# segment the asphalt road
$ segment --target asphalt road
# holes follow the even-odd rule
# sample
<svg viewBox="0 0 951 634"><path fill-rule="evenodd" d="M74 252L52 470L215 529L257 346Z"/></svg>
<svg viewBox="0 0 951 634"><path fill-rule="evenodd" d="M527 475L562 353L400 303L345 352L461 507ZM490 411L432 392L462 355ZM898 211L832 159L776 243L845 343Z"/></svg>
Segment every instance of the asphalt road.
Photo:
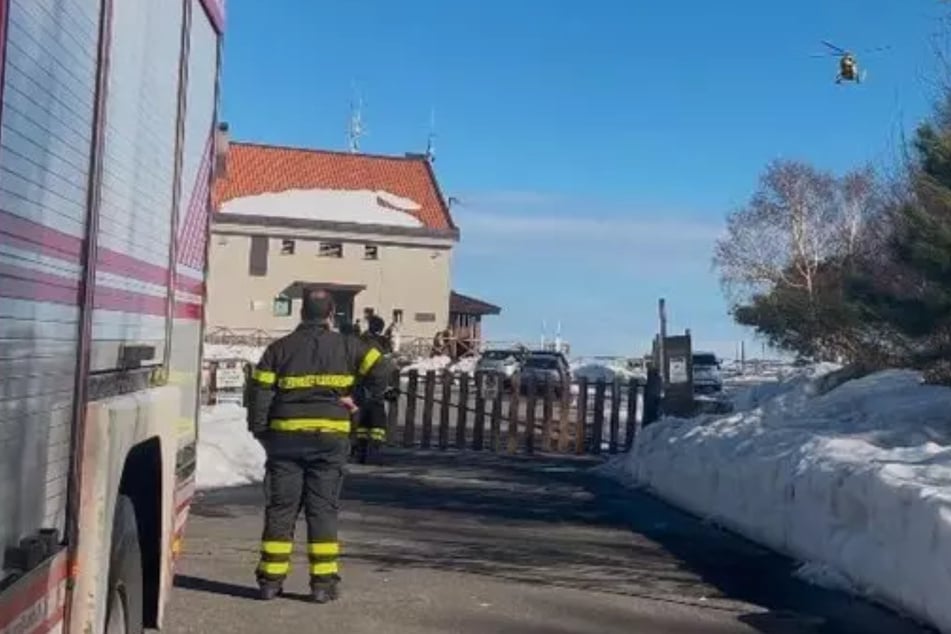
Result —
<svg viewBox="0 0 951 634"><path fill-rule="evenodd" d="M643 494L635 493L585 472L593 463L583 459L499 457L488 454L418 453L389 454L383 466L354 466L346 484L342 524L344 595L338 603L320 606L305 603L298 594L306 589L305 567L300 556L286 588L292 595L267 604L253 600L253 576L261 524L258 487L202 493L194 505L165 628L172 634L200 633L257 634L261 632L557 634L733 634L920 634L926 631L870 604L802 583L791 576L792 562L702 523Z"/></svg>

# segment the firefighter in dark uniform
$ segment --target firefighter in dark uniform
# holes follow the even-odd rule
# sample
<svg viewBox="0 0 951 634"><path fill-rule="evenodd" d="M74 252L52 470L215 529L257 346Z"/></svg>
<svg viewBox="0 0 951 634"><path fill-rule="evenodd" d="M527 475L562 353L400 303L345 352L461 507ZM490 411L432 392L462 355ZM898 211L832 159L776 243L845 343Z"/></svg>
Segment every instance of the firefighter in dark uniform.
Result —
<svg viewBox="0 0 951 634"><path fill-rule="evenodd" d="M386 410L384 399L374 397L362 382L358 382L358 388L356 392L356 403L358 407L356 416L357 422L355 433L354 455L360 463L366 463L369 457L378 455L380 446L386 439ZM390 345L383 333L385 326L383 319L375 315L371 315L368 319L368 329L361 337L367 345L377 350L385 357L391 353ZM388 391L383 394L388 396Z"/></svg>
<svg viewBox="0 0 951 634"><path fill-rule="evenodd" d="M339 598L338 538L337 534L338 502L349 452L350 415L353 408L352 391L358 379L371 398L382 398L388 372L380 351L354 336L341 334L332 329L335 308L331 297L325 291L308 291L304 296L300 324L296 330L268 346L253 373L248 395L248 423L250 431L262 442L267 455L265 482L266 499L265 520L257 575L262 599L269 600L281 593L289 570L295 524L301 509L306 512L311 599L319 604Z"/></svg>

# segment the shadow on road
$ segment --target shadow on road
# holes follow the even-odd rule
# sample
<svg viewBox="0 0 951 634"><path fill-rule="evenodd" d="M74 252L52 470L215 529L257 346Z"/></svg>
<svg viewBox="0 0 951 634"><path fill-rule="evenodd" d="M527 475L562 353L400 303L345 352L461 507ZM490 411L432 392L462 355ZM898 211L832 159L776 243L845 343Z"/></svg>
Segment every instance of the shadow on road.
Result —
<svg viewBox="0 0 951 634"><path fill-rule="evenodd" d="M473 574L526 584L594 591L736 614L737 620L764 634L920 634L926 631L879 607L801 582L793 576L794 562L687 515L642 492L633 491L589 472L597 460L559 457L508 457L486 453L394 452L378 467L354 467L344 487L344 510L357 516L345 526L350 535L346 557L375 565L380 572L413 567ZM195 514L216 517L247 513L247 507L261 508L260 487L203 493L193 508ZM486 632L517 631L486 623ZM765 612L749 614L749 603L762 607Z"/></svg>

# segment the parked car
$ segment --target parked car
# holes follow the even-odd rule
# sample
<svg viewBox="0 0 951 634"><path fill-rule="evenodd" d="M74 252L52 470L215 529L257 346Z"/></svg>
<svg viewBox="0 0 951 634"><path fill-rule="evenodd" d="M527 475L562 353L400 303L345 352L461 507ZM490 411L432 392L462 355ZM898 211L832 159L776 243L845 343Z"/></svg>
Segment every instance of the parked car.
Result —
<svg viewBox="0 0 951 634"><path fill-rule="evenodd" d="M517 350L498 349L496 350L487 350L481 355L475 367L475 371L476 375L483 374L493 374L498 375L502 378L505 385L510 385L514 376L520 372L524 358L524 354Z"/></svg>
<svg viewBox="0 0 951 634"><path fill-rule="evenodd" d="M694 391L698 393L717 393L722 391L723 387L723 382L721 370L721 363L717 358L715 354L707 352L697 352L692 355L693 367L693 377Z"/></svg>
<svg viewBox="0 0 951 634"><path fill-rule="evenodd" d="M571 380L571 370L567 360L563 354L556 352L539 351L529 353L522 366L520 377L520 384L523 392L532 380L542 390L546 380L550 381L554 386L555 395L560 397L563 392L569 388Z"/></svg>

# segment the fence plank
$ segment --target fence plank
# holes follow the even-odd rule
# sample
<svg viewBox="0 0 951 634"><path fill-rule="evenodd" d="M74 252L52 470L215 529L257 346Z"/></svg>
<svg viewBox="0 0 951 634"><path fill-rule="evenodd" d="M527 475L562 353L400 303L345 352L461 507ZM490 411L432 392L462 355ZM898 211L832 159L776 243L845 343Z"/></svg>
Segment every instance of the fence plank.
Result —
<svg viewBox="0 0 951 634"><path fill-rule="evenodd" d="M512 380L512 387L509 402L508 417L507 440L507 449L508 453L513 454L517 453L519 444L519 427L521 400L521 386L519 377L516 375Z"/></svg>
<svg viewBox="0 0 951 634"><path fill-rule="evenodd" d="M569 381L561 395L560 402L560 416L558 442L558 452L568 452L568 447L569 425L570 415L571 393L571 385Z"/></svg>
<svg viewBox="0 0 951 634"><path fill-rule="evenodd" d="M456 418L456 448L463 449L466 447L467 435L466 427L468 414L469 386L470 378L468 374L464 373L459 377L459 400Z"/></svg>
<svg viewBox="0 0 951 634"><path fill-rule="evenodd" d="M484 447L485 413L484 385L485 381L485 375L481 373L476 373L476 380L475 418L474 422L472 448L477 451L481 451Z"/></svg>
<svg viewBox="0 0 951 634"><path fill-rule="evenodd" d="M619 379L615 379L611 385L611 406L610 417L609 440L609 453L614 454L618 453L620 429L620 411L622 390Z"/></svg>
<svg viewBox="0 0 951 634"><path fill-rule="evenodd" d="M424 389L423 413L421 443L422 449L430 449L432 442L433 417L434 409L435 387L436 376L435 371L426 371Z"/></svg>
<svg viewBox="0 0 951 634"><path fill-rule="evenodd" d="M589 452L597 455L601 453L601 446L603 439L605 396L606 388L606 384L603 379L599 379L596 384L595 390L594 409L594 417Z"/></svg>
<svg viewBox="0 0 951 634"><path fill-rule="evenodd" d="M501 433L502 406L503 396L503 383L500 379L500 386L495 392L492 402L490 429L490 445L491 451L496 452L500 451L501 447L501 441L500 437Z"/></svg>
<svg viewBox="0 0 951 634"><path fill-rule="evenodd" d="M389 400L386 404L386 444L394 444L396 434L398 426L399 408L399 396L398 396L392 400Z"/></svg>
<svg viewBox="0 0 951 634"><path fill-rule="evenodd" d="M542 428L541 451L551 451L552 429L553 407L555 389L555 385L550 376L546 375L544 387L544 395L542 419Z"/></svg>
<svg viewBox="0 0 951 634"><path fill-rule="evenodd" d="M660 411L662 387L662 381L659 369L651 367L648 371L647 382L645 387L642 425L646 426L656 421L660 416Z"/></svg>
<svg viewBox="0 0 951 634"><path fill-rule="evenodd" d="M587 425L588 397L588 381L586 377L582 377L579 382L579 386L575 427L575 450L578 455L583 454L585 450L586 429Z"/></svg>
<svg viewBox="0 0 951 634"><path fill-rule="evenodd" d="M440 422L438 440L440 450L448 450L449 442L450 409L453 383L454 378L452 374L447 371L443 373L443 381L440 408Z"/></svg>
<svg viewBox="0 0 951 634"><path fill-rule="evenodd" d="M537 402L537 392L538 388L536 380L531 375L526 383L526 411L525 438L524 443L526 452L530 454L534 453L535 447L536 416Z"/></svg>
<svg viewBox="0 0 951 634"><path fill-rule="evenodd" d="M632 447L638 429L637 422L637 404L640 391L639 387L640 383L636 376L629 379L627 388L628 398L626 411L627 419L625 429L625 440L624 447L625 451L629 451Z"/></svg>
<svg viewBox="0 0 951 634"><path fill-rule="evenodd" d="M417 406L419 373L416 369L409 371L408 378L408 382L406 394L407 403L402 442L403 447L409 448L415 446L415 433Z"/></svg>

